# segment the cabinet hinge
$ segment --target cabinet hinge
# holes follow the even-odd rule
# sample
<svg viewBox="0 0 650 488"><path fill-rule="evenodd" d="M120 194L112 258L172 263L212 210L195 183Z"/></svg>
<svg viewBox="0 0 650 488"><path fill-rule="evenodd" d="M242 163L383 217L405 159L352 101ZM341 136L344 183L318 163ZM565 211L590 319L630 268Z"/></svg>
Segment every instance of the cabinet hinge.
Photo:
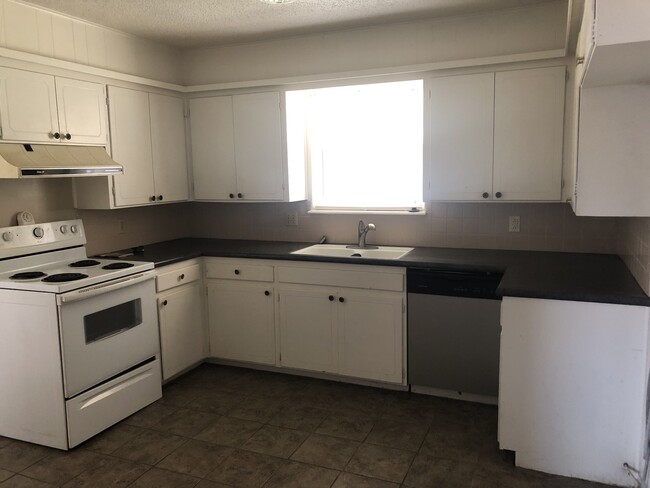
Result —
<svg viewBox="0 0 650 488"><path fill-rule="evenodd" d="M108 107L109 105L109 99L108 95L105 99L105 102Z"/></svg>
<svg viewBox="0 0 650 488"><path fill-rule="evenodd" d="M561 189L564 189L565 187L565 180L566 179L562 178L561 183Z"/></svg>
<svg viewBox="0 0 650 488"><path fill-rule="evenodd" d="M277 300L279 304L280 301L280 294L278 291L277 296Z"/></svg>
<svg viewBox="0 0 650 488"><path fill-rule="evenodd" d="M113 180L113 185L111 185L111 192L113 196L114 199L116 199L116 192L115 183Z"/></svg>
<svg viewBox="0 0 650 488"><path fill-rule="evenodd" d="M2 138L2 129L0 126L0 138Z"/></svg>
<svg viewBox="0 0 650 488"><path fill-rule="evenodd" d="M570 78L570 75L568 70L565 70L565 81L568 82Z"/></svg>
<svg viewBox="0 0 650 488"><path fill-rule="evenodd" d="M406 306L403 302L402 304L402 311L403 313L406 312Z"/></svg>
<svg viewBox="0 0 650 488"><path fill-rule="evenodd" d="M190 111L189 107L185 109L184 114L184 118L189 118L190 112Z"/></svg>

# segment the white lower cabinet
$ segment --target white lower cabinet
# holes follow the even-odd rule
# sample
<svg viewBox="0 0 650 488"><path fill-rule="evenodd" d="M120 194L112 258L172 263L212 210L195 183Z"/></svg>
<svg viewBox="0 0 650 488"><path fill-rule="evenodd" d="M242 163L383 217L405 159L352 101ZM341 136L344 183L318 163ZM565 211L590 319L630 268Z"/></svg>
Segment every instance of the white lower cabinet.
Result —
<svg viewBox="0 0 650 488"><path fill-rule="evenodd" d="M642 472L647 418L647 385L650 362L648 351L650 313L648 307L598 303L504 297L501 314L502 331L501 335L498 434L500 448L515 451L516 466L550 473L586 479L619 486L637 486L626 470L624 464Z"/></svg>
<svg viewBox="0 0 650 488"><path fill-rule="evenodd" d="M339 372L344 375L400 384L405 379L403 364L403 345L402 336L404 329L403 310L404 300L401 294L340 289L339 298L343 298L338 307L339 323Z"/></svg>
<svg viewBox="0 0 650 488"><path fill-rule="evenodd" d="M205 329L203 291L200 262L196 261L190 261L162 267L157 270L157 296L161 346L163 381L167 380L201 361L206 357L206 334Z"/></svg>
<svg viewBox="0 0 650 488"><path fill-rule="evenodd" d="M275 364L275 337L274 314L273 287L263 283L247 282L227 282L208 279L208 306L211 356L221 358L267 364Z"/></svg>
<svg viewBox="0 0 650 488"><path fill-rule="evenodd" d="M404 270L355 265L313 264L284 264L277 269L279 301L279 327L281 366L320 372L331 373L377 381L402 384L405 378L404 353L405 313Z"/></svg>
<svg viewBox="0 0 650 488"><path fill-rule="evenodd" d="M335 296L329 290L319 287L282 287L280 291L279 319L281 360L282 366L319 372L338 373L337 356L337 325Z"/></svg>
<svg viewBox="0 0 650 488"><path fill-rule="evenodd" d="M292 369L340 375L390 383L405 384L405 269L389 267L220 258L206 258L210 347L210 357L278 366Z"/></svg>
<svg viewBox="0 0 650 488"><path fill-rule="evenodd" d="M245 260L214 258L207 258L206 269L208 305L208 316L211 357L271 365L276 365L275 318L273 271L274 267L260 260Z"/></svg>

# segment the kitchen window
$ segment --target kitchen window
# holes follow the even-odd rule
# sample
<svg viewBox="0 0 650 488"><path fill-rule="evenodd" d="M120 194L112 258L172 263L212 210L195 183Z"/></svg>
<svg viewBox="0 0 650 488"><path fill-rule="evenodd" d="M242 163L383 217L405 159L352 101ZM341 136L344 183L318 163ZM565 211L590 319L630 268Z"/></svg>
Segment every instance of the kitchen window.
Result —
<svg viewBox="0 0 650 488"><path fill-rule="evenodd" d="M401 211L418 212L423 211L423 80L406 81L337 87L287 92L287 127L289 138L289 158L303 155L309 159L311 171L311 197L313 210L325 212L397 212ZM299 134L306 134L303 144L300 140Z"/></svg>

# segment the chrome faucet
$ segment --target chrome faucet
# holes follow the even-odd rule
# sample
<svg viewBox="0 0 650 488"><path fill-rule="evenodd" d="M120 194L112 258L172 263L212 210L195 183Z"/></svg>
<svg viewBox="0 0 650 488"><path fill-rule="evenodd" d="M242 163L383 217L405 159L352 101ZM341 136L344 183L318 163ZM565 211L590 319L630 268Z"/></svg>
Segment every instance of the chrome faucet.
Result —
<svg viewBox="0 0 650 488"><path fill-rule="evenodd" d="M376 226L374 224L370 223L366 225L361 219L358 225L358 247L364 250L367 246L366 241L367 233L372 230L376 230Z"/></svg>

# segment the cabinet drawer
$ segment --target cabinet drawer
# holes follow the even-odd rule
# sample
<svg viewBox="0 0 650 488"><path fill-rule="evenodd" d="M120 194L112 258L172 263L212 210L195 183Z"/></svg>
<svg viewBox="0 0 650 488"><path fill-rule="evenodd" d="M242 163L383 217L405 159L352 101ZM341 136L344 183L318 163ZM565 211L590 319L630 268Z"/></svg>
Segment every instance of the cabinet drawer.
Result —
<svg viewBox="0 0 650 488"><path fill-rule="evenodd" d="M206 274L207 278L220 279L226 279L250 281L274 282L274 271L272 265L259 264L255 264L247 262L235 261L231 262L223 261L218 261L214 262L208 262L206 266Z"/></svg>
<svg viewBox="0 0 650 488"><path fill-rule="evenodd" d="M199 280L201 276L200 264L194 264L194 265L161 272L159 270L156 280L156 291L161 292L183 284L190 283Z"/></svg>
<svg viewBox="0 0 650 488"><path fill-rule="evenodd" d="M277 267L277 273L278 281L284 283L307 284L314 285L344 287L402 292L404 288L404 273L389 273L366 270L356 266L351 270L320 268L294 267Z"/></svg>

